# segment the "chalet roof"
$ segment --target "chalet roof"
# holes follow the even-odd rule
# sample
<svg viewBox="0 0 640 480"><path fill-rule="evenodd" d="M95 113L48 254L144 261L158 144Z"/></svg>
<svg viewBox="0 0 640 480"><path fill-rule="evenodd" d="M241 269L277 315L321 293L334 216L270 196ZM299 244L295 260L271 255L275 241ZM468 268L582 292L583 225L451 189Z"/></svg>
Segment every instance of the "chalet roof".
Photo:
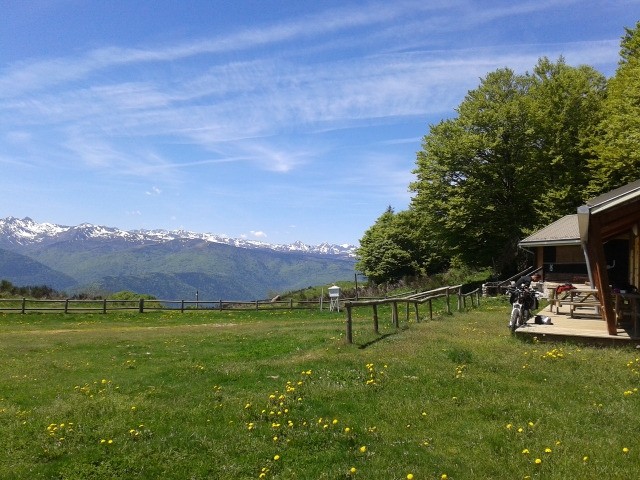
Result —
<svg viewBox="0 0 640 480"><path fill-rule="evenodd" d="M529 247L553 245L580 245L580 238L577 214L573 214L562 217L549 225L527 237L519 242L519 246L524 247Z"/></svg>
<svg viewBox="0 0 640 480"><path fill-rule="evenodd" d="M592 213L610 208L621 203L623 203L636 198L640 195L640 180L638 180L621 187L605 193L597 197L587 200L586 205Z"/></svg>

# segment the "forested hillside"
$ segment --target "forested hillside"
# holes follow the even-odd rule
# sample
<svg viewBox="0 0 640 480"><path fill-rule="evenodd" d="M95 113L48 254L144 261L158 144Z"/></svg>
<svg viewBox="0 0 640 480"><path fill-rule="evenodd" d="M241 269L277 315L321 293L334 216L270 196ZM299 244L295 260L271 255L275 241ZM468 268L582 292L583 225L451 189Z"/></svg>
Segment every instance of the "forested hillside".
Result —
<svg viewBox="0 0 640 480"><path fill-rule="evenodd" d="M498 69L484 77L477 88L469 92L456 110L456 116L431 126L416 159L416 181L409 186L414 196L408 210L396 212L390 206L365 233L360 242L357 268L375 282L395 281L403 278L437 273L453 265L493 268L497 273L511 273L517 268L518 241L533 231L577 209L587 199L640 178L640 25L639 21L634 28L627 28L621 42L619 66L613 78L608 79L589 65L570 66L562 59L541 58L529 73L517 74L509 68Z"/></svg>

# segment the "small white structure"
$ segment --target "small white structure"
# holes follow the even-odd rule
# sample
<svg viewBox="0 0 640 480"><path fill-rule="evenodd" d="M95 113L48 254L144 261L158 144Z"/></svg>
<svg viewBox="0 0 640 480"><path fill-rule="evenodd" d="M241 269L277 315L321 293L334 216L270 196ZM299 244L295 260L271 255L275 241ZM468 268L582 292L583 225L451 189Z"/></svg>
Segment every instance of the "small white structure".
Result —
<svg viewBox="0 0 640 480"><path fill-rule="evenodd" d="M334 311L335 310L339 312L339 303L340 291L340 287L334 285L334 286L328 288L329 295L330 301L330 311Z"/></svg>

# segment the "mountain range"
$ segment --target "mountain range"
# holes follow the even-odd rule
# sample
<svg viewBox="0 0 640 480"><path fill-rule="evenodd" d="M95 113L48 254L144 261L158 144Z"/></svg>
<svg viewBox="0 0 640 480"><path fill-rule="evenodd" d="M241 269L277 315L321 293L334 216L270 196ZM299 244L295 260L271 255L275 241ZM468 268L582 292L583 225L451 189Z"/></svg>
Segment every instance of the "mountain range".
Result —
<svg viewBox="0 0 640 480"><path fill-rule="evenodd" d="M323 244L312 246L299 242L283 245L180 230L138 230L128 231L85 223L75 226L65 226L49 223L38 223L29 218L0 218L0 279L9 281L18 286L33 285L46 285L69 294L105 294L126 290L153 295L157 298L166 300L191 299L198 293L200 300L251 300L268 298L276 293L352 279L355 272L355 245Z"/></svg>

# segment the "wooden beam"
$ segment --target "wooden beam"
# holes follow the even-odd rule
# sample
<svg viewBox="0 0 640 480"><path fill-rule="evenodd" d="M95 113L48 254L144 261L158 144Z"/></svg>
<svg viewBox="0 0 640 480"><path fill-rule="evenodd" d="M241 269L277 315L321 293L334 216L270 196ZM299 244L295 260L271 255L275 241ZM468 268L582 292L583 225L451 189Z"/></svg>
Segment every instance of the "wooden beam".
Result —
<svg viewBox="0 0 640 480"><path fill-rule="evenodd" d="M610 335L617 335L617 322L614 309L606 264L606 260L601 232L601 223L599 218L595 217L591 217L589 228L589 233L587 247L589 261L594 278L595 286L599 293L599 299L603 314L604 319L607 324L607 330Z"/></svg>

